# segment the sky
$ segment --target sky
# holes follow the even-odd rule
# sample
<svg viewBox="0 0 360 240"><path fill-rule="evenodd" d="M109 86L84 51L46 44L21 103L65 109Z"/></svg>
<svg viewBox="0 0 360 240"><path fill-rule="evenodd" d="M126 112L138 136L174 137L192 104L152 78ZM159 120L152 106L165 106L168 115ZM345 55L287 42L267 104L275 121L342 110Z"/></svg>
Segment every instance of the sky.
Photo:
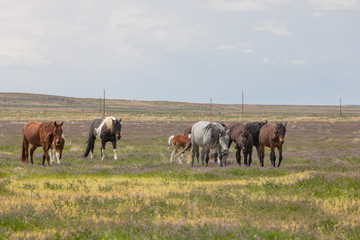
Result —
<svg viewBox="0 0 360 240"><path fill-rule="evenodd" d="M0 0L0 92L17 92L36 93L75 97L100 98L106 88L106 98L137 100L157 100L206 103L212 99L212 103L231 104L241 104L243 91L245 104L328 105L338 105L340 97L343 104L360 104L360 0L150 0L51 0Z"/></svg>

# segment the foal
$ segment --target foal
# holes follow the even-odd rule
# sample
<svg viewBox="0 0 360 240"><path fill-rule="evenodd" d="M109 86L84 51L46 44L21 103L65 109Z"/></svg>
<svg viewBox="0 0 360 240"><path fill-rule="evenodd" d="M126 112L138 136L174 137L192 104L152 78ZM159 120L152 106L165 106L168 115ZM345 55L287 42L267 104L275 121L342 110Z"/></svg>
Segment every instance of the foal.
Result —
<svg viewBox="0 0 360 240"><path fill-rule="evenodd" d="M169 148L171 144L174 148L174 149L171 155L170 162L173 160L173 156L178 153L178 148L185 148L190 142L190 137L188 136L178 135L174 135L176 136L170 136L168 142L168 146ZM177 156L179 163L182 163L181 159L178 157Z"/></svg>
<svg viewBox="0 0 360 240"><path fill-rule="evenodd" d="M236 139L235 144L236 142L236 150L237 148L236 156L237 162L240 166L241 164L241 149L243 152L244 158L244 162L245 166L250 166L250 165L252 161L252 155L253 143L253 139L251 135L248 131L243 131L245 132L240 133Z"/></svg>
<svg viewBox="0 0 360 240"><path fill-rule="evenodd" d="M57 164L60 164L60 160L62 157L62 152L64 148L65 143L65 139L63 133L61 137L57 142L54 138L54 140L50 148L50 155L49 153L50 159L50 163L56 162L55 161L55 157L57 160Z"/></svg>

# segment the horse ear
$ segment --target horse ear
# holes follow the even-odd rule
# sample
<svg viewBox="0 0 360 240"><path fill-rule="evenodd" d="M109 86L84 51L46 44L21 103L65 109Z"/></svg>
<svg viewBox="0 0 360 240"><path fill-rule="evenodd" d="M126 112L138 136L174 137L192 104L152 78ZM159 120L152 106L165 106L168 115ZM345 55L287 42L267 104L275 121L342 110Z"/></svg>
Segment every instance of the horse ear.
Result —
<svg viewBox="0 0 360 240"><path fill-rule="evenodd" d="M122 117L118 120L120 124L120 121L121 123Z"/></svg>
<svg viewBox="0 0 360 240"><path fill-rule="evenodd" d="M284 125L285 128L287 124L287 121Z"/></svg>
<svg viewBox="0 0 360 240"><path fill-rule="evenodd" d="M57 126L61 127L62 126L64 122L62 122Z"/></svg>

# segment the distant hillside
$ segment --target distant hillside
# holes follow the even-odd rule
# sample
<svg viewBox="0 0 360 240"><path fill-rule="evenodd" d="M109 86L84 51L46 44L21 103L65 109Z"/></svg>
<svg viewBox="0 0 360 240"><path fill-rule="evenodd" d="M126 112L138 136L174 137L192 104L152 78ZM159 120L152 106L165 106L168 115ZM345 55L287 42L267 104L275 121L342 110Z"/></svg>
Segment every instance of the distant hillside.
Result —
<svg viewBox="0 0 360 240"><path fill-rule="evenodd" d="M182 102L152 101L142 101L111 99L106 99L106 112L109 113L135 115L144 114L149 116L160 115L166 115L169 120L172 116L190 118L196 116L210 116L221 116L222 118L237 119L242 116L242 106L239 104L211 104L211 111L209 104L186 103ZM0 93L0 110L6 109L17 111L22 109L38 111L42 110L46 111L55 110L59 112L91 112L95 114L100 113L100 100L95 98L80 98L57 96L40 94L18 93L3 93ZM274 116L279 119L297 118L302 117L337 117L339 114L339 107L335 106L302 106L280 105L244 105L244 118L253 119L270 119ZM342 111L343 116L360 117L360 106L343 106ZM2 113L3 118L7 115Z"/></svg>

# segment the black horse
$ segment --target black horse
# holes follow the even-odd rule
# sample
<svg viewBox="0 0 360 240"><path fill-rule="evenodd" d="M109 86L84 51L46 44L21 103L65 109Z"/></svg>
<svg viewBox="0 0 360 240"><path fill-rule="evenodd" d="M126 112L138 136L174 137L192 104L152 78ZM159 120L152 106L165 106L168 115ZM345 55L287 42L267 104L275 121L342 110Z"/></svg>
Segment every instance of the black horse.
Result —
<svg viewBox="0 0 360 240"><path fill-rule="evenodd" d="M106 142L111 141L113 145L114 159L115 160L117 159L116 146L116 141L121 139L121 125L120 123L122 119L120 118L119 120L114 117L108 117L104 118L94 119L91 123L90 130L86 150L83 156L86 158L91 151L90 157L93 158L93 154L94 144L97 137L100 137L102 146L101 147L101 160L105 159L104 158L104 153Z"/></svg>
<svg viewBox="0 0 360 240"><path fill-rule="evenodd" d="M260 149L259 138L260 129L265 125L267 125L268 121L267 120L262 122L257 122L247 123L244 128L245 131L249 132L252 137L253 141L253 147L254 145L256 149L258 154L260 153Z"/></svg>

